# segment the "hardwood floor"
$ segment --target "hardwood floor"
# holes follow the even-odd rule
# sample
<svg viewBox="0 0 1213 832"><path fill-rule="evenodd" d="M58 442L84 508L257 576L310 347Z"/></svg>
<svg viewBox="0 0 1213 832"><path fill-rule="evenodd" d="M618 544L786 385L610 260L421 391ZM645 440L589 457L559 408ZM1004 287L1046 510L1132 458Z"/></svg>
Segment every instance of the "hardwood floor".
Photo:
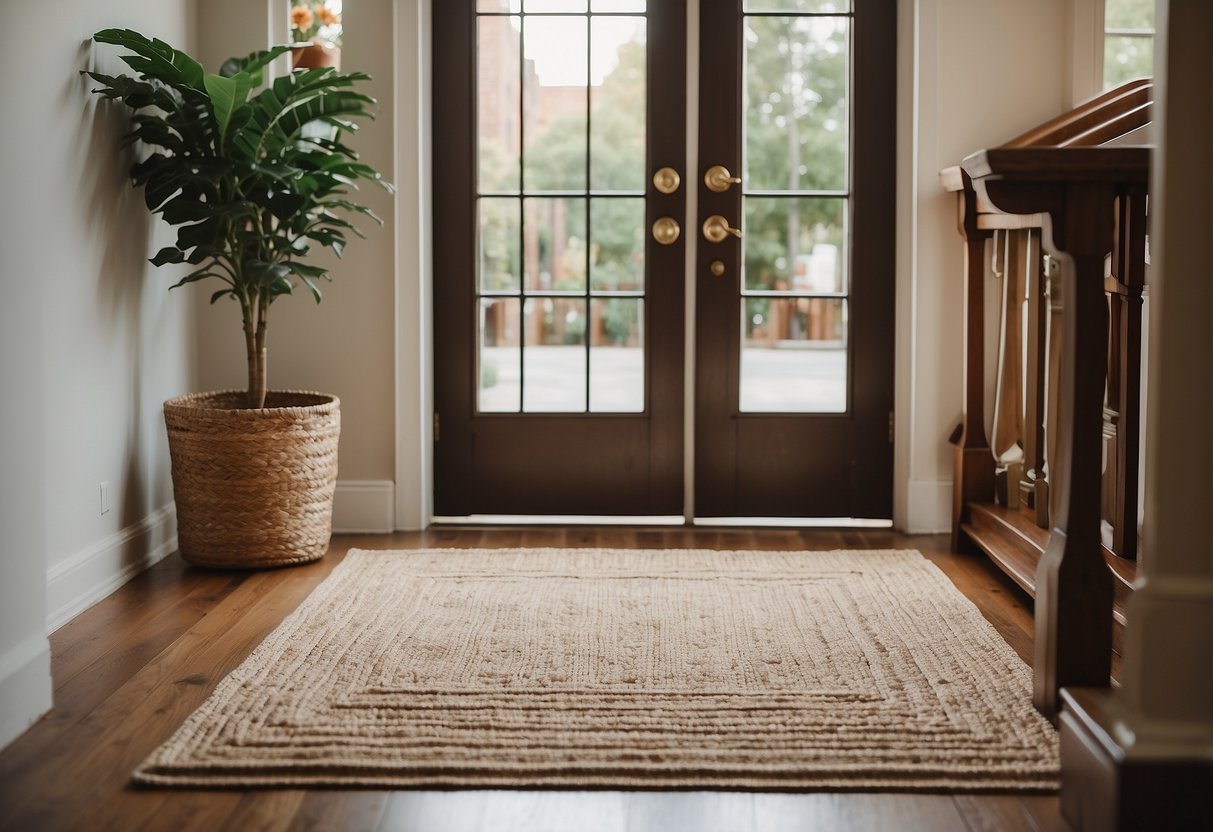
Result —
<svg viewBox="0 0 1213 832"><path fill-rule="evenodd" d="M759 549L916 548L938 565L977 606L1025 661L1031 661L1032 621L1028 598L985 558L949 553L945 536L909 537L886 531L764 530L598 527L440 527L419 533L339 536L323 561L302 567L255 573L205 571L186 566L173 555L51 635L56 708L0 755L0 830L387 830L444 832L576 830L582 832L778 832L785 830L1066 830L1055 796L867 794L863 793L772 794L736 792L379 791L297 790L229 791L134 790L127 783L131 770L173 731L228 673L333 569L350 547L375 548L550 546Z"/></svg>

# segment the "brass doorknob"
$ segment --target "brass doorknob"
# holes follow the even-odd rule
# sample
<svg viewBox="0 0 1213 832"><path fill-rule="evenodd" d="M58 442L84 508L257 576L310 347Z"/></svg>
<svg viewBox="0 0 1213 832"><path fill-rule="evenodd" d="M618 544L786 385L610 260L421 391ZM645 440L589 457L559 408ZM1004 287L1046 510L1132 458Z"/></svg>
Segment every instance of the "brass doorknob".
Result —
<svg viewBox="0 0 1213 832"><path fill-rule="evenodd" d="M672 194L678 190L681 181L680 176L676 170L670 167L661 167L653 176L652 180L656 190L663 194Z"/></svg>
<svg viewBox="0 0 1213 832"><path fill-rule="evenodd" d="M722 165L714 165L707 170L704 175L704 180L705 184L709 190L719 193L726 192L732 184L739 184L742 180L738 177L732 176L728 168Z"/></svg>
<svg viewBox="0 0 1213 832"><path fill-rule="evenodd" d="M652 234L655 241L663 245L671 245L676 242L680 235L680 227L678 222L670 217L660 217L654 223L652 227Z"/></svg>
<svg viewBox="0 0 1213 832"><path fill-rule="evenodd" d="M711 215L703 222L702 229L704 238L713 243L721 243L730 235L738 238L742 238L742 232L738 229L731 227L722 215Z"/></svg>

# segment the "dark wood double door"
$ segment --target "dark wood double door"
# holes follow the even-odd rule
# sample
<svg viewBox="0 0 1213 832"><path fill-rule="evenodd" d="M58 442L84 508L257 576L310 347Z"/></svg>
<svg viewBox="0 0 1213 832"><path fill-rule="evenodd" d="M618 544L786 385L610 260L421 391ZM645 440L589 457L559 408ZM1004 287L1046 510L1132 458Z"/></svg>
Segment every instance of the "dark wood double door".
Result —
<svg viewBox="0 0 1213 832"><path fill-rule="evenodd" d="M434 207L435 503L437 515L502 514L682 515L685 503L687 383L693 384L693 514L699 516L890 517L892 492L894 91L895 3L891 0L782 0L751 11L736 2L702 0L699 11L698 165L687 171L687 16L685 3L626 0L471 0L434 5ZM694 314L694 368L686 367L688 309ZM691 219L686 214L690 188L699 207ZM694 304L687 301L687 274L694 275Z"/></svg>

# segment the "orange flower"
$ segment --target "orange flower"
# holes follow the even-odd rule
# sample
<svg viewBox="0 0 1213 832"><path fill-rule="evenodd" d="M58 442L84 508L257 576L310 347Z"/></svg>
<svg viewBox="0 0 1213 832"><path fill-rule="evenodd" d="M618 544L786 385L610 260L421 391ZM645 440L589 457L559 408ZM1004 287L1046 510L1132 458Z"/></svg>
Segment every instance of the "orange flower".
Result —
<svg viewBox="0 0 1213 832"><path fill-rule="evenodd" d="M310 8L302 5L298 5L293 7L291 11L292 25L301 30L306 30L313 24L314 16Z"/></svg>
<svg viewBox="0 0 1213 832"><path fill-rule="evenodd" d="M341 19L339 15L335 13L326 6L321 6L318 10L318 14L322 24L329 26L339 24Z"/></svg>

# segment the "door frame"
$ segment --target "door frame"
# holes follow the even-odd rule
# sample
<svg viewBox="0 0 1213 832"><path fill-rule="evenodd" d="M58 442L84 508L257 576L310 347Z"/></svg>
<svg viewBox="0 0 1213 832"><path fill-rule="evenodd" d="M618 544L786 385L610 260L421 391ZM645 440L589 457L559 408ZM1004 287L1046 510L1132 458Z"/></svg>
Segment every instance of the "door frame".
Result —
<svg viewBox="0 0 1213 832"><path fill-rule="evenodd" d="M698 340L691 368L698 391L695 417L695 517L748 517L768 506L772 515L802 516L808 501L815 516L866 519L891 519L893 507L893 455L895 279L896 79L897 0L853 0L849 41L848 118L848 285L847 411L840 413L740 413L736 407L740 376L740 322L734 289L742 277L741 238L709 244L696 232L695 285L700 287L693 321L723 323L722 337ZM716 93L712 108L701 108L695 133L699 142L699 169L720 163L742 175L743 161L745 60L744 25L702 25L696 35L703 53L698 82ZM745 183L715 193L703 186L701 172L695 173L701 208L692 229L710 214L720 214L742 227ZM699 0L699 7L720 19L744 17L744 0ZM810 448L817 449L815 467L779 464L781 459L804 457ZM717 257L726 265L723 277L710 275L707 263Z"/></svg>
<svg viewBox="0 0 1213 832"><path fill-rule="evenodd" d="M436 5L431 27L449 41L434 53L432 134L444 137L434 147L432 166L443 179L433 196L433 272L454 278L433 283L434 407L441 420L435 422L433 505L444 514L591 515L605 505L613 515L667 516L681 511L685 497L683 458L683 386L686 377L683 330L685 259L692 238L685 232L669 245L658 244L648 232L659 216L682 216L689 183L665 194L651 180L654 171L669 166L685 176L686 66L683 51L687 30L684 2L658 5L647 12L645 183L645 296L644 305L645 409L638 413L580 412L482 412L478 410L476 309L477 103L477 13L471 0Z"/></svg>
<svg viewBox="0 0 1213 832"><path fill-rule="evenodd" d="M398 530L421 530L433 522L433 358L432 304L433 290L432 237L432 71L431 13L435 0L393 0L394 89L395 151L394 177L398 187L396 206L395 331L395 482L387 483L391 491L389 514ZM911 495L906 492L908 444L914 429L913 397L904 381L912 351L913 312L905 312L897 318L898 382L895 394L897 411L906 415L896 421L897 456L894 477L894 514L899 526L932 524L932 511L910 511ZM899 220L917 217L911 171L899 169L914 145L911 104L906 101L913 88L904 78L899 79L898 176L899 249L907 245L911 224ZM688 0L687 91L698 97L699 48L698 43L699 0ZM897 61L902 77L919 63L909 22L899 22ZM694 494L693 425L684 432L685 494L688 522ZM898 296L912 290L913 278L902 254L897 263ZM699 168L695 133L688 132L687 169ZM688 262L687 310L695 305L694 263ZM692 320L685 329L686 356L694 355L696 334ZM685 421L693 421L692 399L695 379L687 379ZM687 193L687 221L698 215L696 193ZM688 123L697 124L697 104L688 104ZM936 68L933 63L925 68L933 79ZM907 10L905 0L900 0L899 12ZM410 114L419 114L410 124Z"/></svg>

